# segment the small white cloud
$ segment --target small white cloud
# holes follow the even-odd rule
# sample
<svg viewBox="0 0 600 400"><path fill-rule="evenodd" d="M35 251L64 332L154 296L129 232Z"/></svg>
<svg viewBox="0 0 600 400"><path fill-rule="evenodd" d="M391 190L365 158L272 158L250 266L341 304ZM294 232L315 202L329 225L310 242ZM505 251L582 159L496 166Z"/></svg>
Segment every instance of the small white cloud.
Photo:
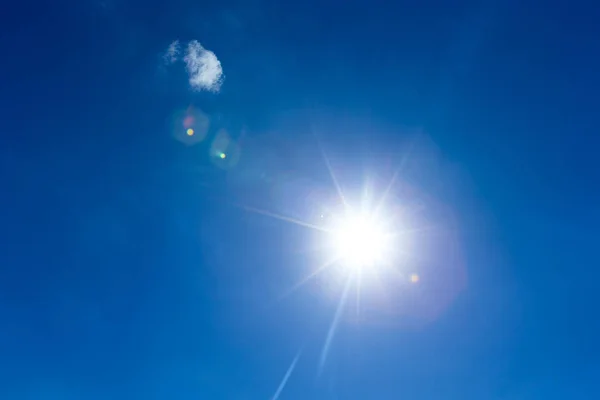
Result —
<svg viewBox="0 0 600 400"><path fill-rule="evenodd" d="M197 41L193 39L188 45L184 59L189 77L189 82L193 89L198 90L206 90L215 92L219 92L223 79L223 72L221 63L213 52L206 49Z"/></svg>
<svg viewBox="0 0 600 400"><path fill-rule="evenodd" d="M179 40L176 40L171 43L167 49L167 50L163 56L164 61L167 65L175 63L178 59L180 52L180 45Z"/></svg>
<svg viewBox="0 0 600 400"><path fill-rule="evenodd" d="M185 62L187 71L189 78L189 83L194 90L206 90L214 92L218 92L222 84L224 78L221 63L213 52L206 49L196 40L190 41L187 45L185 51L185 56L181 59L181 45L179 40L174 40L162 55L164 65L168 66L179 61Z"/></svg>

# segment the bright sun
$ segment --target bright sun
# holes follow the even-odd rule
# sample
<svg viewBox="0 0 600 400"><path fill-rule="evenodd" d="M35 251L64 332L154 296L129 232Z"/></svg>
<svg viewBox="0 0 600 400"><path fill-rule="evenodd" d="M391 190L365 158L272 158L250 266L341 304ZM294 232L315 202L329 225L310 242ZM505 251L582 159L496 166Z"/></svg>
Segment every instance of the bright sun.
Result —
<svg viewBox="0 0 600 400"><path fill-rule="evenodd" d="M333 244L336 254L341 261L344 267L353 270L373 267L384 261L387 250L387 236L380 225L371 216L360 214L358 215L347 215L337 225L333 232Z"/></svg>

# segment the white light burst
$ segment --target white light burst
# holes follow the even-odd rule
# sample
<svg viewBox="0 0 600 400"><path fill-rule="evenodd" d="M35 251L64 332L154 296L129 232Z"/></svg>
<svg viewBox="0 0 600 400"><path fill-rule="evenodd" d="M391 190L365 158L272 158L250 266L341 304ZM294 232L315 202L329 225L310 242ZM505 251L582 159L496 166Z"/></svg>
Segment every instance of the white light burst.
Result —
<svg viewBox="0 0 600 400"><path fill-rule="evenodd" d="M372 215L360 213L358 214L347 212L336 223L331 232L332 246L336 256L343 267L355 272L364 268L374 268L386 261L386 258L389 254L389 236L385 231L382 223L376 220L376 218Z"/></svg>
<svg viewBox="0 0 600 400"><path fill-rule="evenodd" d="M409 248L411 232L399 216L399 205L394 201L392 210L385 210L390 192L398 176L400 168L396 172L386 187L377 196L368 196L366 186L362 197L356 198L354 204L349 204L333 172L328 159L323 152L323 157L337 195L333 202L338 204L337 210L334 204L317 204L320 217L318 221L312 220L302 220L264 210L243 206L246 210L310 229L317 234L318 241L315 247L326 254L321 264L310 266L310 272L283 294L281 298L285 297L326 271L331 272L335 282L343 282L336 310L328 329L320 356L318 369L320 375L326 362L330 348L340 321L345 311L349 296L353 291L356 295L356 316L360 315L360 307L362 287L367 283L373 283L369 289L377 289L377 284L384 280L398 282L398 278L412 284L418 283L418 275L406 268L404 256ZM375 204L370 204L371 200L375 200ZM294 360L291 369L296 365Z"/></svg>

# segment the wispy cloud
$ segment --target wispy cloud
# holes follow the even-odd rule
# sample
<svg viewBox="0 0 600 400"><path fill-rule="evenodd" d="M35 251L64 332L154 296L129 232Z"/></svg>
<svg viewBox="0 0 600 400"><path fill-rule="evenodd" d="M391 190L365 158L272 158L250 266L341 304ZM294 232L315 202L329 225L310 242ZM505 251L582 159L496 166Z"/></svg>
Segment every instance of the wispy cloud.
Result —
<svg viewBox="0 0 600 400"><path fill-rule="evenodd" d="M178 59L180 52L180 44L179 40L176 40L171 43L167 49L167 50L163 56L164 61L167 65L175 63Z"/></svg>
<svg viewBox="0 0 600 400"><path fill-rule="evenodd" d="M200 91L205 90L215 92L219 91L223 82L224 77L221 63L213 52L204 48L196 39L188 43L185 49L185 54L182 60L186 65L186 69L189 79L189 83L192 89ZM164 65L170 65L180 61L181 49L181 45L179 41L175 39L168 47L163 55Z"/></svg>
<svg viewBox="0 0 600 400"><path fill-rule="evenodd" d="M193 89L198 90L206 90L215 92L219 92L223 79L223 72L221 63L213 52L205 49L196 39L188 43L184 60L189 77L189 82Z"/></svg>

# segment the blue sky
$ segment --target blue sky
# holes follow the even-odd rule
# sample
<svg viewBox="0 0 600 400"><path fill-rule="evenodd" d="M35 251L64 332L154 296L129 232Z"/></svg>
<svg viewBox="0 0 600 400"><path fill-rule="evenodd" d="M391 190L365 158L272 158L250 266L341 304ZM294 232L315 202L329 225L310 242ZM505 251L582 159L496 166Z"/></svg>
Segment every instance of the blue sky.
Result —
<svg viewBox="0 0 600 400"><path fill-rule="evenodd" d="M600 65L597 21L600 9L589 2L465 1L385 2L381 1L321 2L58 1L46 4L7 4L1 18L0 161L3 193L0 197L0 397L8 399L400 399L596 399L600 393L593 380L600 375L597 308L600 169L594 159L599 143L597 101ZM330 170L350 202L359 202L366 190L379 197L393 179L385 210L419 231L410 236L407 258L393 265L400 273L364 284L358 309L352 289L345 307L337 313L344 275L333 267L284 297L300 279L323 263L327 251L314 249L325 239L319 231L269 216L259 210L313 224L340 205ZM328 347L327 337L335 315L340 314Z"/></svg>

